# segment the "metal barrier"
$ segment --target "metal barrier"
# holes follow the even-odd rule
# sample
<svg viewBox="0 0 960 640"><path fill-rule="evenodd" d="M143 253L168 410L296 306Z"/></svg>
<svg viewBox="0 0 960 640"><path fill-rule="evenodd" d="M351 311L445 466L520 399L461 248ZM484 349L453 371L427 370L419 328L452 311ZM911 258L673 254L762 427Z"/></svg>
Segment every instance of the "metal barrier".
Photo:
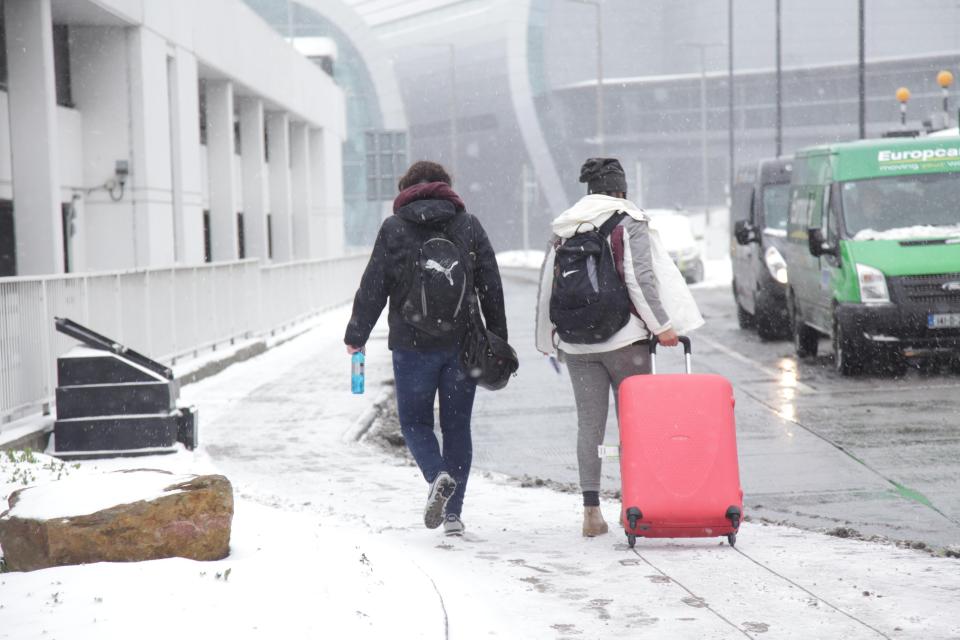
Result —
<svg viewBox="0 0 960 640"><path fill-rule="evenodd" d="M0 278L0 424L53 404L56 383L56 359L76 344L55 330L53 319L57 315L71 318L134 349L168 363L198 351L284 327L308 315L350 301L369 256L358 254L341 257L261 266L257 259L157 269L29 277Z"/></svg>

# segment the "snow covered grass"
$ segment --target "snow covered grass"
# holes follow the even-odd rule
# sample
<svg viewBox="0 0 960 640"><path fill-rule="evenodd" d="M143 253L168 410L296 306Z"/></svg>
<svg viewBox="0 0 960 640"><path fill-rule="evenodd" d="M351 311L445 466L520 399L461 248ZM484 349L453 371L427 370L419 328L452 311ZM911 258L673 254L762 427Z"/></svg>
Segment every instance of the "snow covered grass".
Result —
<svg viewBox="0 0 960 640"><path fill-rule="evenodd" d="M15 490L40 483L61 479L77 471L81 466L77 463L71 464L50 456L32 451L28 449L0 451L0 513L5 509L7 496Z"/></svg>
<svg viewBox="0 0 960 640"><path fill-rule="evenodd" d="M324 637L379 638L390 628L411 616L423 621L422 633L403 637L438 638L443 627L440 603L426 574L410 570L410 565L365 532L347 531L329 525L315 515L273 509L245 501L237 502L230 558L215 562L197 562L178 558L135 563L106 563L0 575L0 637L13 639L42 638L96 639L111 638L320 638ZM421 598L401 598L401 589Z"/></svg>

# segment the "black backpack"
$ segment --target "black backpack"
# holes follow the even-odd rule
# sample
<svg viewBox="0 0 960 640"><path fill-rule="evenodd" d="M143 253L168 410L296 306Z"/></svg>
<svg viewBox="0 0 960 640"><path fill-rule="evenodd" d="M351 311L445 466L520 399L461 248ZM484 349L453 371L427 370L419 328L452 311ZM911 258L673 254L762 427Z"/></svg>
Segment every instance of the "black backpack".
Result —
<svg viewBox="0 0 960 640"><path fill-rule="evenodd" d="M469 310L469 297L472 292L472 274L471 263L458 243L453 240L449 230L452 222L441 229L432 230L429 237L423 241L412 257L412 263L408 269L410 283L400 308L401 315L406 322L423 332L436 337L452 336L465 327Z"/></svg>
<svg viewBox="0 0 960 640"><path fill-rule="evenodd" d="M598 229L592 226L590 230L577 233L556 247L552 292L550 300L550 319L562 341L572 344L594 344L606 341L626 324L631 314L631 305L628 292L618 273L611 248L606 238L626 214L621 212L613 215Z"/></svg>

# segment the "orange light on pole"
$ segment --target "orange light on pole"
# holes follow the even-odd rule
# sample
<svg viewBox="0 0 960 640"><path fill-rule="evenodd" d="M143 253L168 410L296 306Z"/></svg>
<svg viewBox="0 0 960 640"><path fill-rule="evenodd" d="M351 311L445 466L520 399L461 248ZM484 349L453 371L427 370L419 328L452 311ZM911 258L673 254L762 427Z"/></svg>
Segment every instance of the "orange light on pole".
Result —
<svg viewBox="0 0 960 640"><path fill-rule="evenodd" d="M911 97L911 93L907 87L899 87L896 92L896 98L900 104L901 122L902 127L906 129L906 113L907 103Z"/></svg>
<svg viewBox="0 0 960 640"><path fill-rule="evenodd" d="M949 93L949 87L953 84L954 78L953 73L948 70L941 70L936 77L938 83L942 90L943 100L944 122L945 127L949 126L949 107L948 103Z"/></svg>

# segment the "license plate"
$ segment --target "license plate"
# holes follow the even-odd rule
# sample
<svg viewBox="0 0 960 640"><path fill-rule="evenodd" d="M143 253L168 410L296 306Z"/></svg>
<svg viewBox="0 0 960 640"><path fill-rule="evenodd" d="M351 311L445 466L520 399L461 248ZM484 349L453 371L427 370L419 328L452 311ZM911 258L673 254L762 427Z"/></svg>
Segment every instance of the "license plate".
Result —
<svg viewBox="0 0 960 640"><path fill-rule="evenodd" d="M960 313L948 313L946 314L928 314L928 320L927 325L929 329L960 328Z"/></svg>

